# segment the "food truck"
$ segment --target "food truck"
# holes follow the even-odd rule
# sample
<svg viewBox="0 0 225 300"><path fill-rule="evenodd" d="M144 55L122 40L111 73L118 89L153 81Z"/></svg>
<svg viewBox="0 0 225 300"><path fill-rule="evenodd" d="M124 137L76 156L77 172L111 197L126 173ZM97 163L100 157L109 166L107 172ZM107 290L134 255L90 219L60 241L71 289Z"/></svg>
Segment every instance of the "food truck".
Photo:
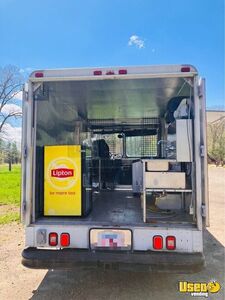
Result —
<svg viewBox="0 0 225 300"><path fill-rule="evenodd" d="M161 65L156 66L100 67L34 71L30 76L23 93L22 166L21 218L25 227L26 244L22 254L22 265L32 268L75 268L79 266L91 266L124 269L196 272L204 266L203 242L203 229L209 224L208 207L206 138L205 109L205 80L199 77L197 69L191 65Z"/></svg>

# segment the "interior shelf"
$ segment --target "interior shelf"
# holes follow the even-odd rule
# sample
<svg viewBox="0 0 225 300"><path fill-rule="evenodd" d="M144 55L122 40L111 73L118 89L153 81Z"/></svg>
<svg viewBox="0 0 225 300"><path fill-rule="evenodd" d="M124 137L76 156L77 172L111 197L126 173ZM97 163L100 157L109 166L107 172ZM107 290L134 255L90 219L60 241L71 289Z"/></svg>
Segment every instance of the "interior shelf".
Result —
<svg viewBox="0 0 225 300"><path fill-rule="evenodd" d="M146 188L145 191L148 192L165 192L178 193L176 192L183 193L189 193L193 191L190 189L173 189L169 188L171 189L167 188L169 189L165 188L156 188L158 189L152 188Z"/></svg>

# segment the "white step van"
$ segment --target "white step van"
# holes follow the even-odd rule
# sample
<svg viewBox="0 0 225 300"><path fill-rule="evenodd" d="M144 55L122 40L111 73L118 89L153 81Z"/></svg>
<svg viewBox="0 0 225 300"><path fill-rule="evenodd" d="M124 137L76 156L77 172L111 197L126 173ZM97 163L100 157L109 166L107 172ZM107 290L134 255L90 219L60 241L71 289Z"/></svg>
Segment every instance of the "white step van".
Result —
<svg viewBox="0 0 225 300"><path fill-rule="evenodd" d="M23 98L22 187L21 212L22 220L25 226L26 245L22 255L22 265L32 268L75 268L84 266L153 271L197 272L204 266L203 243L203 228L208 225L207 167L206 154L205 103L205 81L199 77L196 68L190 65L142 66L89 68L33 71L24 89Z"/></svg>

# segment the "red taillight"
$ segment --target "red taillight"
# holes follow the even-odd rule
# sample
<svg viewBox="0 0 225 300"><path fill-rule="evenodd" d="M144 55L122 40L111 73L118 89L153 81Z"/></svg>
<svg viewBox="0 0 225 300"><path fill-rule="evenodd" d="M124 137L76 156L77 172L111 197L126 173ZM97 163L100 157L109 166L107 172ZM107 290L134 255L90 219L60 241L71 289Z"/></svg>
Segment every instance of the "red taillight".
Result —
<svg viewBox="0 0 225 300"><path fill-rule="evenodd" d="M36 72L35 75L36 78L40 78L45 76L44 75L43 72Z"/></svg>
<svg viewBox="0 0 225 300"><path fill-rule="evenodd" d="M112 71L108 71L107 70L106 75L113 75L116 74Z"/></svg>
<svg viewBox="0 0 225 300"><path fill-rule="evenodd" d="M102 75L102 71L101 70L97 70L92 73L96 76L101 75Z"/></svg>
<svg viewBox="0 0 225 300"><path fill-rule="evenodd" d="M127 70L123 69L119 70L118 74L119 72L119 75L122 75L127 74Z"/></svg>
<svg viewBox="0 0 225 300"><path fill-rule="evenodd" d="M166 239L166 248L169 250L175 250L176 246L176 238L173 236L167 236Z"/></svg>
<svg viewBox="0 0 225 300"><path fill-rule="evenodd" d="M70 245L70 235L67 233L62 233L60 237L60 242L61 246L66 247Z"/></svg>
<svg viewBox="0 0 225 300"><path fill-rule="evenodd" d="M190 72L191 68L190 70L190 67L182 67L181 70L181 72Z"/></svg>
<svg viewBox="0 0 225 300"><path fill-rule="evenodd" d="M153 237L153 248L157 250L159 250L163 248L163 240L162 236L158 235L157 235Z"/></svg>
<svg viewBox="0 0 225 300"><path fill-rule="evenodd" d="M51 232L49 235L49 245L52 246L57 246L58 242L58 234L54 232Z"/></svg>

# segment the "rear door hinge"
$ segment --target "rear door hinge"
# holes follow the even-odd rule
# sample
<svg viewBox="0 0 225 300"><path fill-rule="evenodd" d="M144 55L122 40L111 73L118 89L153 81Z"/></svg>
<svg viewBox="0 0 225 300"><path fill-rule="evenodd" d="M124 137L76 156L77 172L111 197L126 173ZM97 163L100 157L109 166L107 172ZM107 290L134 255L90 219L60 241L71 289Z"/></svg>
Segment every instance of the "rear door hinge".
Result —
<svg viewBox="0 0 225 300"><path fill-rule="evenodd" d="M203 78L201 78L198 85L197 89L199 98L201 98L205 96L205 79Z"/></svg>
<svg viewBox="0 0 225 300"><path fill-rule="evenodd" d="M23 201L22 204L22 209L24 213L26 210L26 201Z"/></svg>
<svg viewBox="0 0 225 300"><path fill-rule="evenodd" d="M24 100L27 101L28 101L28 92L24 91Z"/></svg>
<svg viewBox="0 0 225 300"><path fill-rule="evenodd" d="M202 85L199 85L198 88L198 95L200 99L203 95L203 90Z"/></svg>
<svg viewBox="0 0 225 300"><path fill-rule="evenodd" d="M205 146L204 145L200 145L200 156L203 157L205 156Z"/></svg>
<svg viewBox="0 0 225 300"><path fill-rule="evenodd" d="M202 208L202 217L206 217L206 206L203 204L201 208Z"/></svg>
<svg viewBox="0 0 225 300"><path fill-rule="evenodd" d="M27 147L25 145L23 152L23 156L26 160L27 156Z"/></svg>

